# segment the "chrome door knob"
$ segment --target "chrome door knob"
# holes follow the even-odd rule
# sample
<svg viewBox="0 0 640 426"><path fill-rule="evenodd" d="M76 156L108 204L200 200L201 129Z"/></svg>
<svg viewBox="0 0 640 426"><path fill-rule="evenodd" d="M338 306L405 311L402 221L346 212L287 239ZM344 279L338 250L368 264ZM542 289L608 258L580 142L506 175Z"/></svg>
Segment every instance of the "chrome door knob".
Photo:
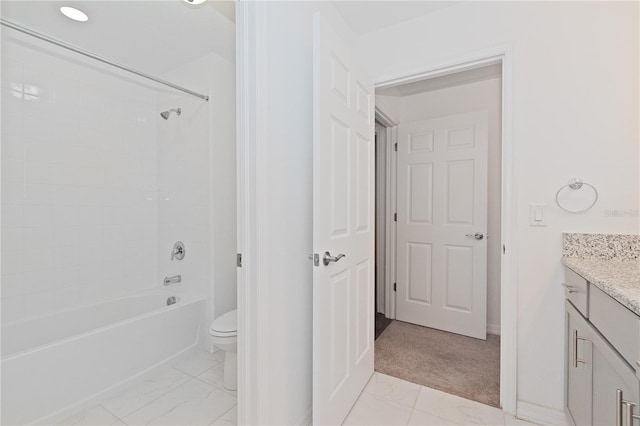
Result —
<svg viewBox="0 0 640 426"><path fill-rule="evenodd" d="M465 236L469 238L471 238L471 237L477 240L481 240L484 238L484 234L479 232L478 232L474 234L466 234Z"/></svg>
<svg viewBox="0 0 640 426"><path fill-rule="evenodd" d="M326 267L327 266L332 262L337 262L347 255L344 254L340 254L334 257L332 256L331 255L329 251L325 251L323 258L323 263Z"/></svg>

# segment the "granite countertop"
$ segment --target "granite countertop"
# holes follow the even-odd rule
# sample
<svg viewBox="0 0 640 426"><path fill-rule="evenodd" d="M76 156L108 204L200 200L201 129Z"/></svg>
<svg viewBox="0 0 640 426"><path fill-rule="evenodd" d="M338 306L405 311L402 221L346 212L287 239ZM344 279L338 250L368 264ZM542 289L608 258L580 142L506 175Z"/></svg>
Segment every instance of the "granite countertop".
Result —
<svg viewBox="0 0 640 426"><path fill-rule="evenodd" d="M562 263L613 298L636 314L640 316L640 259L625 259L625 260L597 258L563 257Z"/></svg>

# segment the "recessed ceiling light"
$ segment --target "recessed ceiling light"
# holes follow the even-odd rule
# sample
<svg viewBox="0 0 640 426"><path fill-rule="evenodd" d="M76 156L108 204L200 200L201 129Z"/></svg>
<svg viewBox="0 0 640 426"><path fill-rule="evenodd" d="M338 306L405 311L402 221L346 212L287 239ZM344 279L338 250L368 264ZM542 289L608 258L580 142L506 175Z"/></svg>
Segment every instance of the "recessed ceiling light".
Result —
<svg viewBox="0 0 640 426"><path fill-rule="evenodd" d="M198 5L203 3L207 0L184 0L186 3L194 5Z"/></svg>
<svg viewBox="0 0 640 426"><path fill-rule="evenodd" d="M67 6L64 6L60 8L60 12L67 17L73 20L81 22L85 22L88 20L88 16L83 12L75 8Z"/></svg>

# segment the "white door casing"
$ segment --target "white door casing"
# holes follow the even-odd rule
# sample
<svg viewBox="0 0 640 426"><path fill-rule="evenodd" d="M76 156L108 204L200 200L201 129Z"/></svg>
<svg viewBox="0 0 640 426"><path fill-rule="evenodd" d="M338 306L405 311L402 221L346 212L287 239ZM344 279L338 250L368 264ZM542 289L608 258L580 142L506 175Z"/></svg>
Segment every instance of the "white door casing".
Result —
<svg viewBox="0 0 640 426"><path fill-rule="evenodd" d="M486 340L487 178L488 116L485 110L398 125L397 248L397 280L396 319L408 322ZM474 239L476 232L484 235L483 239Z"/></svg>
<svg viewBox="0 0 640 426"><path fill-rule="evenodd" d="M313 215L313 250L319 257L318 265L313 268L313 424L341 424L373 372L374 362L374 200L374 86L354 60L347 45L332 29L323 17L318 12L314 16L314 39L313 82L314 86ZM333 256L346 255L341 260L324 265L322 259L326 250Z"/></svg>
<svg viewBox="0 0 640 426"><path fill-rule="evenodd" d="M386 276L386 225L387 221L386 214L386 174L387 128L376 122L375 127L375 178L376 182L375 193L375 215L376 221L375 244L376 271L375 278L376 304L376 313L385 313L386 295L386 287L387 283Z"/></svg>

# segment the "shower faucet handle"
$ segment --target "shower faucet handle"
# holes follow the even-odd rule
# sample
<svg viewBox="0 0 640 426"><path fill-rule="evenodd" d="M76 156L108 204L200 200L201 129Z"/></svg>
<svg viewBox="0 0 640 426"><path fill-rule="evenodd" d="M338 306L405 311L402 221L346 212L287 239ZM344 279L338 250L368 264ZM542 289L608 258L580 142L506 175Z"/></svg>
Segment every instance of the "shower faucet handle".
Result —
<svg viewBox="0 0 640 426"><path fill-rule="evenodd" d="M174 245L171 254L171 261L175 260L173 259L182 260L184 257L186 252L183 241L177 241Z"/></svg>

